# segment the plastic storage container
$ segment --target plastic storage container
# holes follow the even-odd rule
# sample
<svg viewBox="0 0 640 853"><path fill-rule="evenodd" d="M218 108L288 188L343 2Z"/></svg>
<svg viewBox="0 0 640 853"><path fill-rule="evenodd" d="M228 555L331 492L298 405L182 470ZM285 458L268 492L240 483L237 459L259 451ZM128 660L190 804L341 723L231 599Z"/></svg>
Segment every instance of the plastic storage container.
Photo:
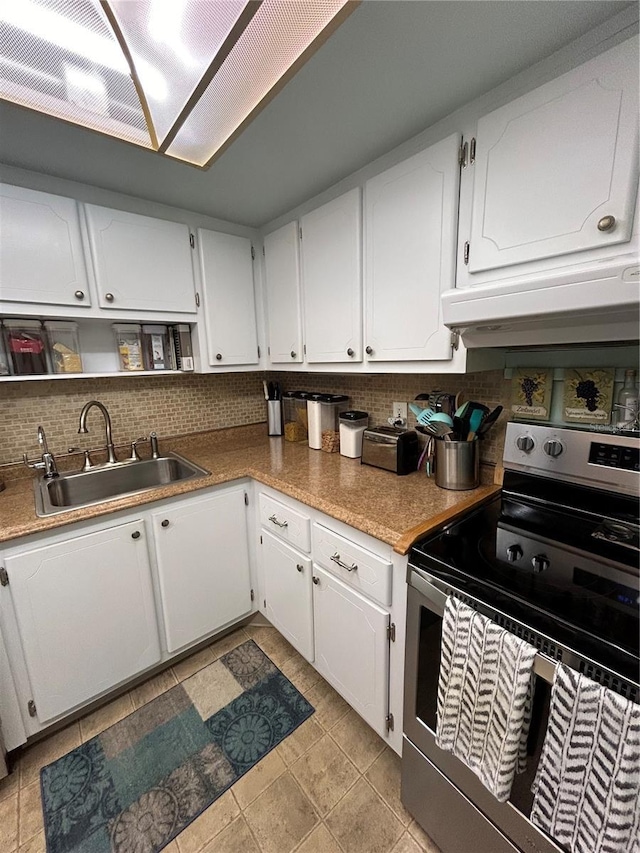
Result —
<svg viewBox="0 0 640 853"><path fill-rule="evenodd" d="M344 408L349 399L346 395L315 394L308 400L309 420L309 447L327 452L338 452L340 447L339 418L339 410Z"/></svg>
<svg viewBox="0 0 640 853"><path fill-rule="evenodd" d="M360 458L362 455L362 450L363 434L368 425L369 418L368 413L356 410L353 410L339 413L340 454L350 458Z"/></svg>
<svg viewBox="0 0 640 853"><path fill-rule="evenodd" d="M77 323L69 321L45 321L44 325L47 335L53 372L57 374L81 373L83 368Z"/></svg>
<svg viewBox="0 0 640 853"><path fill-rule="evenodd" d="M113 328L116 340L116 344L119 356L121 370L126 371L136 371L143 370L144 366L142 350L142 343L141 326L137 324L113 324Z"/></svg>
<svg viewBox="0 0 640 853"><path fill-rule="evenodd" d="M145 325L142 325L142 351L144 368L147 370L163 370L174 369L174 361L172 358L168 329L166 325Z"/></svg>
<svg viewBox="0 0 640 853"><path fill-rule="evenodd" d="M13 373L17 375L25 375L44 374L48 373L46 350L46 333L40 320L5 319L4 323L7 351Z"/></svg>
<svg viewBox="0 0 640 853"><path fill-rule="evenodd" d="M306 441L308 436L308 423L307 400L310 396L309 392L301 391L294 392L284 392L282 396L284 415L284 434L285 440L296 442Z"/></svg>

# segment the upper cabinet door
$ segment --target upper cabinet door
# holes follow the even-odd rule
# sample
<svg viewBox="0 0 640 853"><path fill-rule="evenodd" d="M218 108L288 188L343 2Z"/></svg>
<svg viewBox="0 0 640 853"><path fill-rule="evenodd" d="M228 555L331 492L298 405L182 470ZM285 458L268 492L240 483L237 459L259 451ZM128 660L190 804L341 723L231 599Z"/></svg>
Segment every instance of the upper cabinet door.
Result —
<svg viewBox="0 0 640 853"><path fill-rule="evenodd" d="M458 155L460 138L456 133L370 180L365 184L365 233L366 353L369 360L383 361L451 359L450 332L442 324L440 293L454 285L459 172Z"/></svg>
<svg viewBox="0 0 640 853"><path fill-rule="evenodd" d="M634 199L637 184L638 98L637 42L634 38L485 116L478 122L469 267L472 273L629 241L632 230Z"/></svg>
<svg viewBox="0 0 640 853"><path fill-rule="evenodd" d="M81 237L77 202L72 199L7 185L0 185L0 300L51 305L70 305L80 308L91 304Z"/></svg>
<svg viewBox="0 0 640 853"><path fill-rule="evenodd" d="M220 366L258 363L258 350L253 271L252 246L248 238L198 229L199 254L204 291L205 317L208 343L209 363L214 366Z"/></svg>
<svg viewBox="0 0 640 853"><path fill-rule="evenodd" d="M100 306L106 308L171 313L195 313L196 306L189 231L186 225L92 205L85 205L86 213Z"/></svg>
<svg viewBox="0 0 640 853"><path fill-rule="evenodd" d="M304 304L304 337L307 362L362 362L361 241L362 237L360 189L356 188L301 218L302 238L302 280Z"/></svg>
<svg viewBox="0 0 640 853"><path fill-rule="evenodd" d="M295 221L264 237L267 316L269 354L271 363L300 363L303 359L300 306L299 243L298 225Z"/></svg>

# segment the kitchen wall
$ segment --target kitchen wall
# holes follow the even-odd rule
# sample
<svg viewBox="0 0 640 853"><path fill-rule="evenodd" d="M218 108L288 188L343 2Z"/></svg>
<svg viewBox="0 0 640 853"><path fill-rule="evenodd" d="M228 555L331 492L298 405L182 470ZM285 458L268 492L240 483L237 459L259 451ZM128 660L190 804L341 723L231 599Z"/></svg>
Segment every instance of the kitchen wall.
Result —
<svg viewBox="0 0 640 853"><path fill-rule="evenodd" d="M98 399L107 406L112 418L115 444L126 443L155 429L160 437L260 422L265 419L262 381L264 374L255 372L219 375L196 375L29 381L3 384L0 411L0 465L19 461L26 450L32 459L38 455L36 432L38 424L44 425L52 452L65 455L69 446L96 447L104 445L104 431L100 414L96 410L90 414L88 424L91 431L89 435L77 435L78 417L83 404L91 399ZM464 391L466 398L481 401L492 407L507 400L509 383L503 379L502 371L488 371L464 376L414 375L359 375L270 373L269 378L280 380L283 390L307 390L345 393L351 397L350 407L369 411L372 424L385 423L394 401L412 401L418 393L435 390ZM503 431L499 423L482 444L482 461L494 462L501 458Z"/></svg>

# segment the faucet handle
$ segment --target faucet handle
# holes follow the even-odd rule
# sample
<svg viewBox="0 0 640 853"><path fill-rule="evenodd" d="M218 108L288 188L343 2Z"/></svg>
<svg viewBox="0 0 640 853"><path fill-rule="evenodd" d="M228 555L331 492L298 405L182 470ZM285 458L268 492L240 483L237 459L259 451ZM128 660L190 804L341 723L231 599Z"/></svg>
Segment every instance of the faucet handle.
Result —
<svg viewBox="0 0 640 853"><path fill-rule="evenodd" d="M146 436L143 436L136 439L131 442L131 448L130 461L140 461L140 457L137 450L137 444L147 440Z"/></svg>
<svg viewBox="0 0 640 853"><path fill-rule="evenodd" d="M42 470L45 466L43 461L30 461L28 458L28 453L24 451L23 456L23 463L25 466L34 470Z"/></svg>

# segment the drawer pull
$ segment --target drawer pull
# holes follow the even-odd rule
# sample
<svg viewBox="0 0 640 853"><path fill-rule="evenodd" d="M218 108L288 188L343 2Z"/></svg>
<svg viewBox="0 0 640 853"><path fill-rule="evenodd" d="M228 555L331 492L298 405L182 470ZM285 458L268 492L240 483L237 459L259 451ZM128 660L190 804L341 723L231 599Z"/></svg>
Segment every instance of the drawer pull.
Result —
<svg viewBox="0 0 640 853"><path fill-rule="evenodd" d="M297 564L296 567L298 572L301 573L303 572L303 565L299 564Z"/></svg>
<svg viewBox="0 0 640 853"><path fill-rule="evenodd" d="M272 522L275 525L281 528L286 528L288 527L288 523L287 521L281 522L276 518L275 514L274 514L267 519Z"/></svg>
<svg viewBox="0 0 640 853"><path fill-rule="evenodd" d="M339 553L336 552L330 557L331 561L335 562L336 564L350 572L357 571L358 567L356 563L350 566L345 563L341 561Z"/></svg>

